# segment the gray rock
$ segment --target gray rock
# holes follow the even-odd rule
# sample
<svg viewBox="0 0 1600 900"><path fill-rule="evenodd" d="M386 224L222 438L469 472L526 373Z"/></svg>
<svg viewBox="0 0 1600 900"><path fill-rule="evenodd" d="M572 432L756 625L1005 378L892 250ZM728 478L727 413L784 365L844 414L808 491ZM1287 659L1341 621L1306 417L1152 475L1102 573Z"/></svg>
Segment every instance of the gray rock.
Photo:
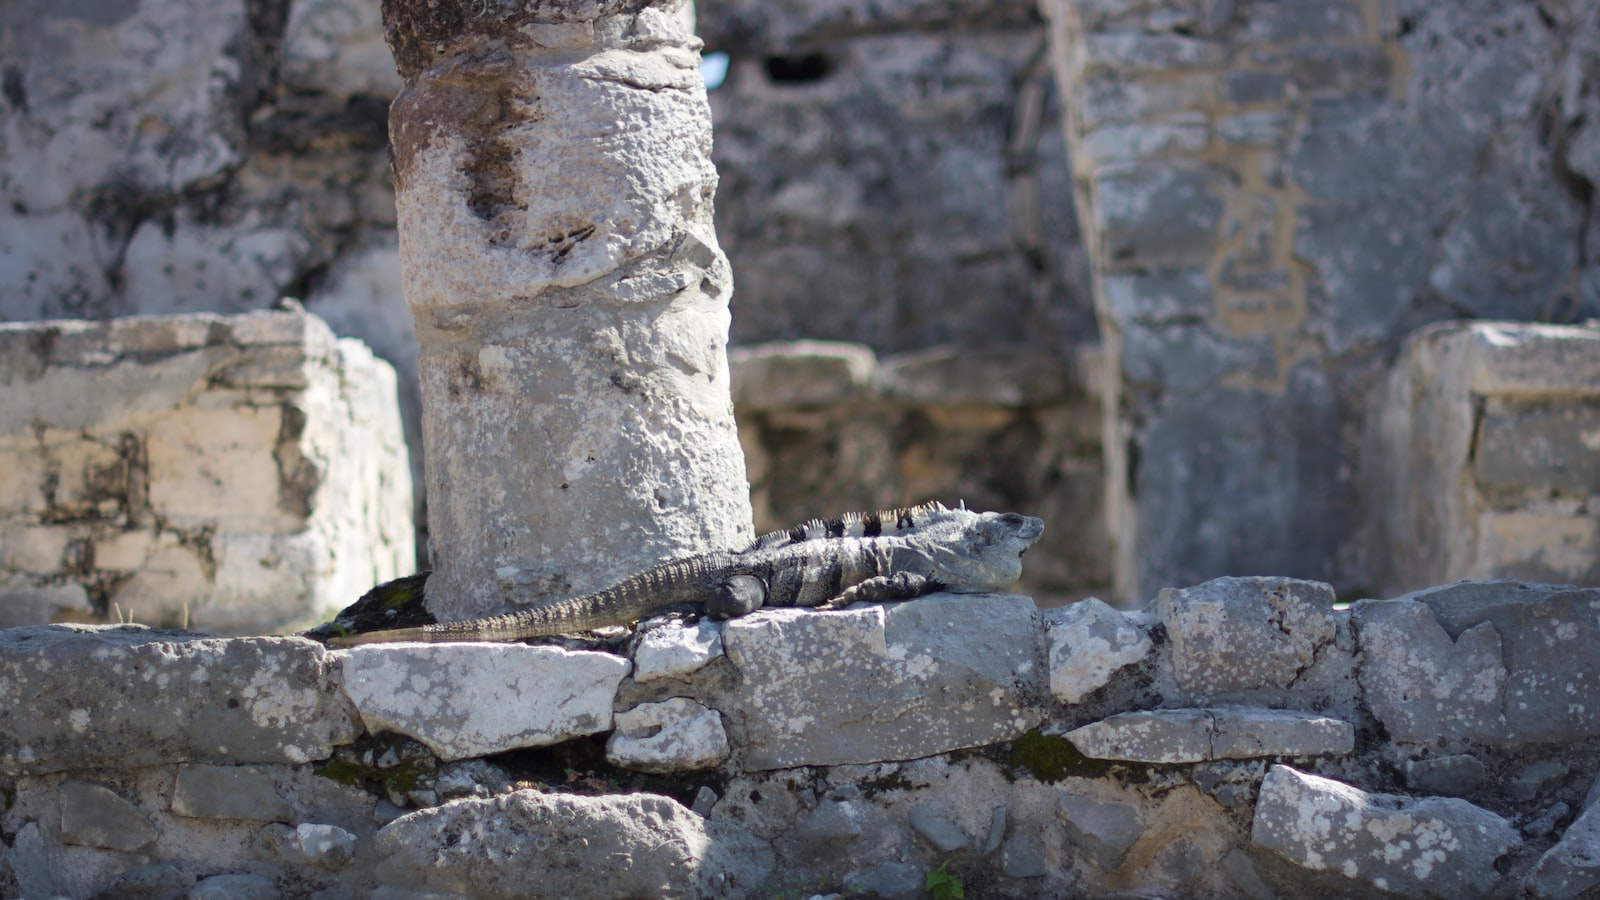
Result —
<svg viewBox="0 0 1600 900"><path fill-rule="evenodd" d="M1570 770L1566 765L1556 760L1545 759L1533 762L1524 768L1507 786L1507 793L1512 799L1523 802L1533 800L1554 780L1564 777Z"/></svg>
<svg viewBox="0 0 1600 900"><path fill-rule="evenodd" d="M1405 781L1408 788L1422 793L1452 796L1462 796L1472 794L1483 785L1486 775L1485 766L1478 758L1470 754L1454 754L1442 756L1407 760L1405 764Z"/></svg>
<svg viewBox="0 0 1600 900"><path fill-rule="evenodd" d="M682 677L697 671L714 659L722 655L721 624L708 619L703 619L691 627L670 621L643 632L633 653L633 677L636 682L645 683L659 679Z"/></svg>
<svg viewBox="0 0 1600 900"><path fill-rule="evenodd" d="M1504 667L1504 740L1566 743L1600 733L1600 658L1586 650L1600 640L1600 627L1591 611L1600 598L1600 589L1528 584L1512 581L1461 582L1408 595L1409 600L1428 606L1444 632L1456 638L1458 649L1468 636L1486 628L1498 635Z"/></svg>
<svg viewBox="0 0 1600 900"><path fill-rule="evenodd" d="M172 810L179 815L198 818L224 818L285 822L294 821L294 811L278 792L278 779L271 769L249 766L183 765L178 768L172 798Z"/></svg>
<svg viewBox="0 0 1600 900"><path fill-rule="evenodd" d="M188 900L278 900L283 896L273 879L259 875L243 873L231 873L211 876L200 881L187 895Z"/></svg>
<svg viewBox="0 0 1600 900"><path fill-rule="evenodd" d="M1600 405L1569 404L1551 408L1543 406L1514 407L1497 415L1487 415L1480 421L1471 470L1477 488L1489 503L1504 507L1535 500L1563 497L1587 497L1600 483L1600 455L1587 445L1583 436L1600 433Z"/></svg>
<svg viewBox="0 0 1600 900"><path fill-rule="evenodd" d="M1578 896L1600 884L1600 809L1590 807L1582 812L1572 823L1554 846L1544 853L1524 879L1522 887L1535 897L1569 898Z"/></svg>
<svg viewBox="0 0 1600 900"><path fill-rule="evenodd" d="M846 882L866 895L900 900L923 897L925 878L925 872L919 867L908 862L887 861L850 875Z"/></svg>
<svg viewBox="0 0 1600 900"><path fill-rule="evenodd" d="M296 826L295 833L302 856L311 863L332 869L340 869L350 864L354 858L356 847L356 835L338 826L327 824L302 823Z"/></svg>
<svg viewBox="0 0 1600 900"><path fill-rule="evenodd" d="M524 897L532 884L550 896L660 896L743 897L759 889L774 864L769 846L733 824L706 821L668 798L646 794L599 796L548 795L525 790L485 800L465 799L409 814L384 827L376 836L376 847L386 860L379 874L382 885L416 890L491 898Z"/></svg>
<svg viewBox="0 0 1600 900"><path fill-rule="evenodd" d="M996 806L992 812L990 822L980 854L986 857L995 852L1001 845L1006 835L1009 814L1006 806Z"/></svg>
<svg viewBox="0 0 1600 900"><path fill-rule="evenodd" d="M1057 352L1033 352L1018 348L996 349L939 347L885 358L874 376L874 389L883 398L927 406L1038 407L1060 403L1072 393L1071 373Z"/></svg>
<svg viewBox="0 0 1600 900"><path fill-rule="evenodd" d="M613 765L656 773L684 772L713 767L725 761L730 753L728 739L720 715L715 711L686 698L672 698L658 703L643 703L615 716L615 730L606 745L606 757Z"/></svg>
<svg viewBox="0 0 1600 900"><path fill-rule="evenodd" d="M1359 636L1363 662L1358 674L1370 711L1384 725L1391 739L1403 743L1430 744L1441 740L1447 749L1475 740L1499 741L1508 736L1502 709L1507 687L1500 635L1487 623L1460 632L1455 640L1438 623L1428 605L1403 599L1388 601L1362 601L1352 606L1351 615Z"/></svg>
<svg viewBox="0 0 1600 900"><path fill-rule="evenodd" d="M913 807L908 814L908 821L914 831L941 853L947 854L966 848L970 843L970 837L942 810L932 805L924 803Z"/></svg>
<svg viewBox="0 0 1600 900"><path fill-rule="evenodd" d="M1287 689L1315 662L1319 650L1333 643L1337 630L1332 611L1334 593L1329 585L1283 578L1218 578L1190 589L1165 589L1159 595L1154 606L1171 640L1173 666L1179 687L1187 697L1203 698L1226 697L1266 688Z"/></svg>
<svg viewBox="0 0 1600 900"><path fill-rule="evenodd" d="M709 818L713 811L719 799L717 793L709 787L702 785L697 790L690 810L703 817Z"/></svg>
<svg viewBox="0 0 1600 900"><path fill-rule="evenodd" d="M1034 659L1040 633L1032 600L1016 596L938 594L906 603L824 613L807 610L772 610L729 621L723 636L727 654L743 678L728 696L713 703L726 716L742 723L744 766L754 770L909 759L1011 739L1037 724L1042 715L1028 701L1025 690L1043 680Z"/></svg>
<svg viewBox="0 0 1600 900"><path fill-rule="evenodd" d="M1313 871L1334 872L1359 883L1394 893L1419 896L1460 897L1481 896L1493 890L1500 876L1494 867L1496 860L1522 843L1514 828L1500 816L1456 798L1414 798L1368 793L1342 783L1277 765L1270 770L1262 785L1251 829L1251 841Z"/></svg>
<svg viewBox="0 0 1600 900"><path fill-rule="evenodd" d="M1264 882L1247 853L1240 849L1232 849L1221 859L1220 867L1240 894L1253 900L1275 900L1279 894Z"/></svg>
<svg viewBox="0 0 1600 900"><path fill-rule="evenodd" d="M1043 876L1049 872L1043 840L1039 834L1020 830L1005 840L1000 849L1000 869L1003 874L1012 878L1031 878Z"/></svg>
<svg viewBox="0 0 1600 900"><path fill-rule="evenodd" d="M340 652L345 674L344 688L370 732L393 731L417 738L443 760L464 759L521 747L545 746L575 737L610 730L613 726L613 704L618 686L631 667L627 659L606 653L566 650L558 647L511 644L401 645L359 647Z"/></svg>
<svg viewBox="0 0 1600 900"><path fill-rule="evenodd" d="M1350 723L1319 715L1252 707L1217 707L1200 709L1157 710L1122 713L1068 732L1065 736L1081 752L1090 757L1152 763L1185 763L1221 759L1337 755L1348 755L1354 751L1354 728Z"/></svg>
<svg viewBox="0 0 1600 900"><path fill-rule="evenodd" d="M335 744L349 743L357 734L348 702L335 689L338 675L322 645L296 638L209 639L185 633L157 631L141 627L39 626L0 632L0 685L9 696L30 696L30 707L0 707L0 766L24 774L79 768L151 766L189 761L303 763L329 756ZM32 715L33 708L58 710L60 718Z"/></svg>
<svg viewBox="0 0 1600 900"><path fill-rule="evenodd" d="M1063 794L1058 800L1057 809L1066 828L1068 840L1087 854L1097 867L1108 872L1115 869L1146 829L1137 806L1120 800L1109 800L1078 794Z"/></svg>
<svg viewBox="0 0 1600 900"><path fill-rule="evenodd" d="M1116 167L1098 180L1096 209L1106 246L1105 252L1115 257L1131 258L1146 266L1191 266L1205 263L1212 247L1214 231L1223 213L1223 197L1227 192L1227 174L1196 164L1163 161L1135 163Z"/></svg>
<svg viewBox="0 0 1600 900"><path fill-rule="evenodd" d="M159 830L136 806L104 786L70 780L61 786L61 839L64 843L129 852L145 849L155 842L160 834Z"/></svg>
<svg viewBox="0 0 1600 900"><path fill-rule="evenodd" d="M130 900L168 900L173 897L185 896L195 883L195 876L177 864L165 862L137 866L117 877L104 891L102 895Z"/></svg>
<svg viewBox="0 0 1600 900"><path fill-rule="evenodd" d="M795 835L807 844L827 846L841 844L860 836L864 830L865 817L863 813L864 805L856 800L837 800L829 799L818 803L815 808L801 816L795 826Z"/></svg>
<svg viewBox="0 0 1600 900"><path fill-rule="evenodd" d="M1052 695L1066 703L1077 703L1110 682L1117 672L1142 661L1151 653L1153 646L1148 636L1136 623L1096 598L1088 598L1045 614L1046 633L1049 644L1049 676Z"/></svg>
<svg viewBox="0 0 1600 900"><path fill-rule="evenodd" d="M1523 824L1520 829L1523 835L1536 839L1542 838L1552 833L1573 811L1567 803L1558 801L1543 813Z"/></svg>

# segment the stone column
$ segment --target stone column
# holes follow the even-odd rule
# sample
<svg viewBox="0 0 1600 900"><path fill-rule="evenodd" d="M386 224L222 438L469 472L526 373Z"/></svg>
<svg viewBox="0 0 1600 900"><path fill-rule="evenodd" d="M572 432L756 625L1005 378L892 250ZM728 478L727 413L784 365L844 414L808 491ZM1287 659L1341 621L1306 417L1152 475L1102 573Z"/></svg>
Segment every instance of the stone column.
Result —
<svg viewBox="0 0 1600 900"><path fill-rule="evenodd" d="M385 29L404 84L390 115L404 288L417 330L433 564L429 606L442 619L464 618L514 604L591 591L665 558L739 544L751 535L748 490L732 412L725 350L732 276L711 227L716 174L710 160L711 127L690 6L683 0L440 0L428 3L385 2Z"/></svg>

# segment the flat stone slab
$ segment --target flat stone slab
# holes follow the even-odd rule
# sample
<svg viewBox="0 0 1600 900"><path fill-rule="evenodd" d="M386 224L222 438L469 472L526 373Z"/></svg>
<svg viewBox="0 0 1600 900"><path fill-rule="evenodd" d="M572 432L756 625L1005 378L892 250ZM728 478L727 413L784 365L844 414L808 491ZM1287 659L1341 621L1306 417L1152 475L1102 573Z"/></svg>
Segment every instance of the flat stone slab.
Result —
<svg viewBox="0 0 1600 900"><path fill-rule="evenodd" d="M897 604L831 612L796 609L771 610L728 621L724 633L725 652L742 676L739 685L712 704L742 725L745 768L755 770L913 759L1014 738L1038 724L1042 716L1028 698L1043 686L1036 655L1041 637L1036 608L1027 596L943 594Z"/></svg>
<svg viewBox="0 0 1600 900"><path fill-rule="evenodd" d="M1378 889L1408 896L1475 897L1492 891L1499 878L1494 861L1522 843L1513 826L1498 815L1460 799L1432 797L1419 799L1366 792L1346 784L1275 764L1263 780L1250 835L1254 842L1309 870L1332 872Z"/></svg>
<svg viewBox="0 0 1600 900"><path fill-rule="evenodd" d="M669 621L642 634L633 653L634 666L633 677L635 681L641 683L690 675L723 654L722 643L722 623L703 619L691 626Z"/></svg>
<svg viewBox="0 0 1600 900"><path fill-rule="evenodd" d="M27 626L0 632L0 697L27 698L27 702L0 704L0 769L26 774L107 767L128 768L187 762L246 763L304 763L329 757L335 745L351 742L357 735L351 707L337 689L337 670L328 651L315 642L293 637L221 639L135 626Z"/></svg>
<svg viewBox="0 0 1600 900"><path fill-rule="evenodd" d="M443 760L471 758L523 747L544 746L613 728L613 704L619 682L629 672L630 661L611 654L541 646L490 643L424 644L410 643L361 647L339 652L344 664L345 690L370 732L399 732L419 740Z"/></svg>
<svg viewBox="0 0 1600 900"><path fill-rule="evenodd" d="M1116 715L1065 733L1065 737L1084 755L1094 758L1168 764L1223 759L1347 755L1354 751L1353 724L1321 715L1253 707L1216 707L1208 708L1136 711Z"/></svg>

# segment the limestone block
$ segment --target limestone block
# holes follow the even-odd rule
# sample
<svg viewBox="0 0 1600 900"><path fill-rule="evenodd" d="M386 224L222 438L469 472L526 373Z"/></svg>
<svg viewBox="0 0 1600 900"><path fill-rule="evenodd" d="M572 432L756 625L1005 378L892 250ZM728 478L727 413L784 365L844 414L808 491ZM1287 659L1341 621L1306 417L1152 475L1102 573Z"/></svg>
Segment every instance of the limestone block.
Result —
<svg viewBox="0 0 1600 900"><path fill-rule="evenodd" d="M1335 755L1349 755L1355 748L1354 728L1350 723L1323 716L1292 711L1249 707L1218 707L1202 709L1166 709L1122 713L1065 733L1065 737L1087 757L1151 763L1186 763L1210 760Z"/></svg>
<svg viewBox="0 0 1600 900"><path fill-rule="evenodd" d="M277 792L277 780L270 769L251 766L182 765L178 768L173 790L172 809L177 815L195 818L227 818L285 822L293 820L293 811Z"/></svg>
<svg viewBox="0 0 1600 900"><path fill-rule="evenodd" d="M1484 764L1476 757L1470 754L1452 754L1420 759L1408 759L1405 764L1405 783L1407 788L1421 793L1451 796L1463 796L1472 794L1482 786L1487 774Z"/></svg>
<svg viewBox="0 0 1600 900"><path fill-rule="evenodd" d="M136 806L105 786L73 780L61 786L61 830L63 843L129 852L136 852L147 848L159 838L159 830Z"/></svg>
<svg viewBox="0 0 1600 900"><path fill-rule="evenodd" d="M435 566L428 609L443 620L494 612L511 600L589 593L664 559L741 545L752 537L748 491L732 412L725 350L732 276L710 223L717 173L710 161L710 119L695 40L678 0L651 5L568 8L521 2L504 15L480 16L471 0L450 0L448 16L405 5L386 7L386 33L405 83L390 110L401 270L418 337L430 535ZM519 580L503 584L496 573L515 570Z"/></svg>
<svg viewBox="0 0 1600 900"><path fill-rule="evenodd" d="M1497 739L1512 742L1576 742L1600 733L1600 660L1592 651L1600 637L1593 611L1600 602L1600 589L1528 584L1512 581L1462 582L1421 591L1393 602L1413 602L1428 608L1445 634L1456 637L1456 654L1461 654L1469 636L1486 629L1499 636L1500 658L1475 661L1458 656L1462 676L1469 676L1475 663L1479 673L1455 689L1459 693L1475 694L1483 686L1482 698L1488 703L1491 695L1480 678L1503 677L1504 732ZM1420 646L1437 645L1437 637L1421 639ZM1363 646L1368 645L1367 631L1363 631ZM1498 670L1503 676L1489 676Z"/></svg>
<svg viewBox="0 0 1600 900"><path fill-rule="evenodd" d="M937 594L906 603L835 612L788 609L764 611L726 623L724 649L741 676L739 684L712 705L742 726L744 767L754 770L909 759L1012 739L1037 724L1042 715L1028 700L1028 692L1042 688L1043 675L1035 662L1040 633L1033 601L1019 596Z"/></svg>
<svg viewBox="0 0 1600 900"><path fill-rule="evenodd" d="M523 747L538 747L613 728L612 706L618 686L631 665L626 659L605 653L567 650L558 647L476 643L435 645L407 644L360 647L340 652L344 673L344 689L370 732L392 731L415 737L443 760L465 759Z"/></svg>
<svg viewBox="0 0 1600 900"><path fill-rule="evenodd" d="M718 712L686 698L676 697L659 703L644 703L615 716L616 729L607 743L606 756L613 765L655 773L681 772L714 767L727 759L730 753L728 738Z"/></svg>
<svg viewBox="0 0 1600 900"><path fill-rule="evenodd" d="M633 677L636 682L644 683L661 679L687 676L703 667L712 660L723 655L721 624L709 619L703 619L691 627L671 622L643 632L633 653Z"/></svg>
<svg viewBox="0 0 1600 900"><path fill-rule="evenodd" d="M878 363L873 351L864 345L842 342L798 341L740 347L729 352L734 406L742 413L771 408L799 408L828 405L866 398Z"/></svg>
<svg viewBox="0 0 1600 900"><path fill-rule="evenodd" d="M1381 583L1391 591L1414 590L1460 578L1514 577L1559 582L1590 583L1600 571L1600 551L1595 550L1596 518L1587 510L1600 483L1592 447L1600 398L1600 329L1505 322L1456 322L1430 326L1410 338L1386 381L1376 415L1370 417L1366 473L1369 492L1388 499L1372 506L1373 556Z"/></svg>
<svg viewBox="0 0 1600 900"><path fill-rule="evenodd" d="M1495 814L1460 799L1431 797L1420 799L1369 793L1333 780L1274 765L1262 785L1251 829L1252 842L1310 870L1333 872L1370 887L1410 896L1475 897L1492 892L1500 876L1493 866L1498 858L1522 844L1513 826Z"/></svg>
<svg viewBox="0 0 1600 900"><path fill-rule="evenodd" d="M1144 660L1154 648L1148 636L1131 618L1115 610L1096 598L1088 599L1045 613L1046 633L1049 644L1049 673L1051 694L1065 703L1078 703L1111 681L1117 672Z"/></svg>
<svg viewBox="0 0 1600 900"><path fill-rule="evenodd" d="M1170 637L1173 666L1179 688L1190 698L1219 698L1267 688L1281 690L1290 686L1315 662L1319 650L1333 643L1337 628L1332 613L1333 591L1327 584L1285 579L1221 577L1189 589L1163 589L1156 600L1156 610Z"/></svg>
<svg viewBox="0 0 1600 900"><path fill-rule="evenodd" d="M193 761L224 763L280 762L303 763L328 757L334 745L349 742L356 734L351 707L335 689L338 676L322 646L299 638L212 639L133 626L37 626L0 631L0 688L6 696L31 698L29 704L0 707L0 763L13 772L42 773L81 768L150 766ZM40 717L36 709L56 710L55 716Z"/></svg>
<svg viewBox="0 0 1600 900"><path fill-rule="evenodd" d="M902 354L885 359L873 379L877 393L885 398L931 406L1038 407L1061 402L1071 391L1071 373L1058 354L1020 350L986 351L980 349L943 347L918 352Z"/></svg>
<svg viewBox="0 0 1600 900"><path fill-rule="evenodd" d="M393 889L484 898L526 897L530 884L549 896L648 896L743 897L758 891L774 865L771 847L737 826L703 819L668 798L644 793L590 797L523 790L490 799L463 799L403 816L377 832L376 846L385 861L379 871L380 883Z"/></svg>
<svg viewBox="0 0 1600 900"><path fill-rule="evenodd" d="M55 583L81 586L96 602L72 612L74 618L131 617L141 622L244 633L281 629L329 614L372 586L414 567L409 466L396 406L394 372L354 341L338 341L321 321L299 312L262 312L232 317L202 315L0 325L0 383L17 389L0 393L0 482L1 565ZM33 618L21 618L22 602L12 598L11 624L38 623L69 615L32 604Z"/></svg>
<svg viewBox="0 0 1600 900"><path fill-rule="evenodd" d="M1176 165L1168 161L1126 164L1113 168L1096 181L1096 224L1108 242L1106 253L1154 267L1203 265L1212 251L1215 230L1222 216L1229 182L1224 174L1198 165Z"/></svg>
<svg viewBox="0 0 1600 900"><path fill-rule="evenodd" d="M281 71L285 84L297 90L325 92L341 96L362 95L393 97L402 85L384 40L381 17L378 6L347 0L302 0L291 6L283 37Z"/></svg>
<svg viewBox="0 0 1600 900"><path fill-rule="evenodd" d="M1352 607L1352 621L1359 635L1363 660L1358 676L1369 710L1383 724L1390 738L1403 743L1442 743L1453 749L1471 741L1502 741L1509 736L1503 711L1508 695L1501 634L1488 622L1457 630L1455 639L1442 627L1427 604L1405 600L1363 601Z"/></svg>
<svg viewBox="0 0 1600 900"><path fill-rule="evenodd" d="M20 627L40 622L91 616L93 612L88 594L82 585L74 583L54 584L23 574L0 577L0 628Z"/></svg>
<svg viewBox="0 0 1600 900"><path fill-rule="evenodd" d="M1590 805L1569 825L1557 843L1543 854L1523 880L1523 888L1535 898L1575 898L1600 885L1600 807Z"/></svg>

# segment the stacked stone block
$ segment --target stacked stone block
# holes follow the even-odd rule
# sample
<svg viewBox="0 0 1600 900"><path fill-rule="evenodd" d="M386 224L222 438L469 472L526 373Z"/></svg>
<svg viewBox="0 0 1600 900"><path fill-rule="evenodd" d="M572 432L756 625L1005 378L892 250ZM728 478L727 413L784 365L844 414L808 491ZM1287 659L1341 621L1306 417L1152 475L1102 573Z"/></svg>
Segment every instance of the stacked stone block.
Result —
<svg viewBox="0 0 1600 900"><path fill-rule="evenodd" d="M0 486L0 621L7 625L60 621L135 621L237 633L272 631L317 620L351 602L374 584L410 571L414 557L409 469L398 417L393 370L355 340L338 340L318 319L299 312L264 312L235 317L208 315L126 319L103 323L66 321L0 325Z"/></svg>
<svg viewBox="0 0 1600 900"><path fill-rule="evenodd" d="M1600 886L1600 826L1596 826L1600 686L1592 610L1600 591L1503 581L1467 582L1343 608L1325 584L1278 578L1226 578L1162 594L1151 612L1122 614L1095 600L1041 613L1023 596L944 595L838 611L767 610L723 623L650 620L633 637L545 644L375 645L333 652L302 638L219 639L133 626L41 626L0 631L0 688L62 714L40 717L29 704L0 707L1 889L7 896L200 895L523 896L531 883L553 894L760 896L792 885L912 897L934 870L956 875L970 892L1005 896L1139 894L1194 896L1579 896Z"/></svg>
<svg viewBox="0 0 1600 900"><path fill-rule="evenodd" d="M1600 328L1496 322L1442 325L1424 330L1408 341L1385 386L1380 408L1373 417L1368 455L1373 496L1388 498L1371 509L1375 576L1386 589L1411 590L1457 578L1507 577L1585 584L1600 583Z"/></svg>
<svg viewBox="0 0 1600 900"><path fill-rule="evenodd" d="M1357 484L1367 400L1387 355L1421 323L1460 316L1573 321L1600 310L1592 258L1579 251L1593 241L1586 174L1593 170L1581 115L1594 16L1561 4L1432 4L1403 9L1372 2L1118 2L1049 0L1054 64L1069 100L1068 134L1109 366L1106 437L1110 524L1117 547L1117 586L1128 601L1147 599L1161 586L1230 573L1277 571L1353 586L1371 583L1363 564Z"/></svg>

